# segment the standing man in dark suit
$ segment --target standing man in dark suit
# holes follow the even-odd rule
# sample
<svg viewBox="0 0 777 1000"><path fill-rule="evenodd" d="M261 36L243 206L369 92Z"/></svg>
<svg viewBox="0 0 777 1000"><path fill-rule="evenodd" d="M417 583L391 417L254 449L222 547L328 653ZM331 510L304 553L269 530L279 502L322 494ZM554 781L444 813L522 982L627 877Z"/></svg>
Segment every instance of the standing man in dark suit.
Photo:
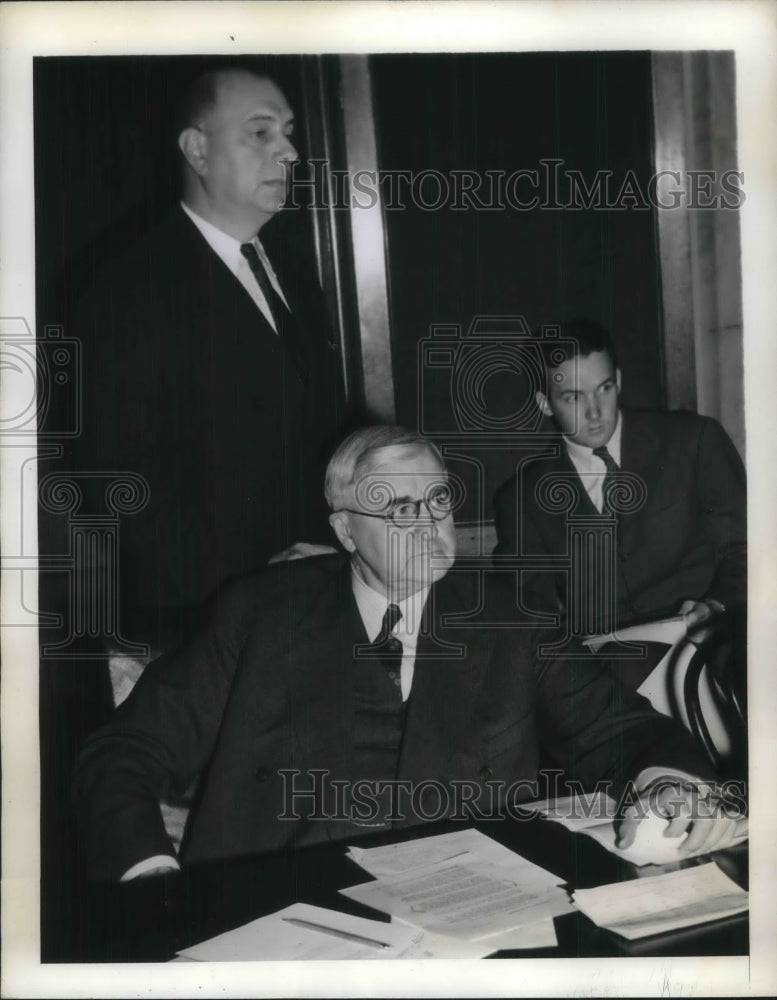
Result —
<svg viewBox="0 0 777 1000"><path fill-rule="evenodd" d="M581 319L561 328L567 346L550 340L541 345L547 388L535 395L542 413L553 418L560 433L549 455L527 463L496 492L494 503L498 543L494 554L551 557L548 568L521 572L522 607L573 619L573 632L598 632L650 618L684 613L689 631L708 626L727 609L743 606L746 600L746 516L744 467L730 439L716 421L692 413L623 411L619 403L621 379L609 333L597 324ZM574 519L587 518L590 526L603 516L614 529L615 545L589 574L557 568L566 556L581 560L581 552L569 553L568 527ZM569 491L569 504L552 503L553 486Z"/></svg>
<svg viewBox="0 0 777 1000"><path fill-rule="evenodd" d="M157 229L103 268L86 296L75 327L84 344L84 430L73 459L74 471L129 471L144 477L150 495L143 510L123 518L120 525L119 608L124 635L162 648L180 640L195 609L224 581L260 566L277 553L293 557L315 551L302 543L327 540L326 510L316 485L343 419L344 395L340 356L317 281L310 268L285 249L271 261L258 234L283 206L287 185L286 168L298 157L293 142L293 114L282 91L272 80L241 68L211 71L194 82L183 102L177 138L182 157L183 198ZM101 509L98 481L88 502Z"/></svg>
<svg viewBox="0 0 777 1000"><path fill-rule="evenodd" d="M532 797L541 745L554 763L585 784L610 780L617 796L629 780L643 796L661 780L658 808L674 818L668 835L679 835L689 827L693 789L684 779L707 772L688 733L636 695L613 691L611 664L580 653L574 661L542 659L528 630L510 625L514 595L492 574L456 570L451 493L440 455L427 441L397 427L370 427L349 436L330 461L325 482L332 526L349 559L337 555L285 562L232 586L190 644L152 664L109 724L92 735L81 757L77 784L87 869L95 879L126 879L179 866L160 817L159 798L202 775L182 848L182 862L197 862L311 844L449 816L505 814L516 800ZM695 819L684 849L713 844L743 830L744 818L720 816ZM620 828L623 845L632 841L638 819L631 817Z"/></svg>

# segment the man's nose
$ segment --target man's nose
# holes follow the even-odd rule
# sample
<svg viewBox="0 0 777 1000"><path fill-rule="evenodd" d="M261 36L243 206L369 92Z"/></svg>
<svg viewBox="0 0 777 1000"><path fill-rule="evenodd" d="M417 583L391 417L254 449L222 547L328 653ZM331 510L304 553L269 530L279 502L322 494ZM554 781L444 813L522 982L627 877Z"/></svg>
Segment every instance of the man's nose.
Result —
<svg viewBox="0 0 777 1000"><path fill-rule="evenodd" d="M597 396L593 395L587 399L586 415L589 420L598 419L601 413L600 401Z"/></svg>
<svg viewBox="0 0 777 1000"><path fill-rule="evenodd" d="M425 504L421 504L417 518L413 527L414 534L419 537L425 534L430 534L433 540L437 537L439 530L437 522L433 517Z"/></svg>
<svg viewBox="0 0 777 1000"><path fill-rule="evenodd" d="M299 159L298 152L288 136L283 136L281 143L281 147L278 154L278 162L291 163L295 162Z"/></svg>

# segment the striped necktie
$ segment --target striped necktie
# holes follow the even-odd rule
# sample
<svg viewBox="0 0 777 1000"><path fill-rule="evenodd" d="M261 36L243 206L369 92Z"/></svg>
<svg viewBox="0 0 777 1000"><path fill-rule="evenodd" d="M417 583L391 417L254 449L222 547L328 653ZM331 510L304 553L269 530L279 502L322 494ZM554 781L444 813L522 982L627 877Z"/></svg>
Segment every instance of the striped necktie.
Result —
<svg viewBox="0 0 777 1000"><path fill-rule="evenodd" d="M274 287L253 243L241 244L240 251L247 262L264 296L273 319L276 330L284 346L291 356L301 376L303 383L307 381L304 346L301 332L294 316Z"/></svg>
<svg viewBox="0 0 777 1000"><path fill-rule="evenodd" d="M602 515L613 515L616 513L611 504L611 491L617 484L617 478L620 471L619 467L610 454L606 446L600 446L593 449L593 454L599 458L604 462L606 471L602 485Z"/></svg>
<svg viewBox="0 0 777 1000"><path fill-rule="evenodd" d="M381 630L378 636L371 645L373 650L379 653L380 661L388 672L390 678L397 688L401 686L401 679L400 674L403 651L402 644L398 638L392 634L395 627L402 617L402 613L397 604L389 604L382 621Z"/></svg>

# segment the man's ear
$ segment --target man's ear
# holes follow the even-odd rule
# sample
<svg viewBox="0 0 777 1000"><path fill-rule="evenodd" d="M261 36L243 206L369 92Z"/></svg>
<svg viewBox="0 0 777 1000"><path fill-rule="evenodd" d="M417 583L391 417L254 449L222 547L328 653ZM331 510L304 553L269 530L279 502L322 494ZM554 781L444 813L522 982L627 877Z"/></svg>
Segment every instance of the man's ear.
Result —
<svg viewBox="0 0 777 1000"><path fill-rule="evenodd" d="M178 146L190 167L200 176L205 175L207 168L207 152L208 140L206 135L199 129L189 126L182 131L178 138Z"/></svg>
<svg viewBox="0 0 777 1000"><path fill-rule="evenodd" d="M351 535L348 514L347 512L342 511L333 513L329 515L329 522L338 540L345 549L350 553L354 552L356 548L355 543Z"/></svg>
<svg viewBox="0 0 777 1000"><path fill-rule="evenodd" d="M542 391L537 391L535 394L535 400L539 408L544 416L551 417L553 413L548 401L547 396Z"/></svg>
<svg viewBox="0 0 777 1000"><path fill-rule="evenodd" d="M619 394L621 390L621 372L619 368L616 368L615 375L616 387Z"/></svg>

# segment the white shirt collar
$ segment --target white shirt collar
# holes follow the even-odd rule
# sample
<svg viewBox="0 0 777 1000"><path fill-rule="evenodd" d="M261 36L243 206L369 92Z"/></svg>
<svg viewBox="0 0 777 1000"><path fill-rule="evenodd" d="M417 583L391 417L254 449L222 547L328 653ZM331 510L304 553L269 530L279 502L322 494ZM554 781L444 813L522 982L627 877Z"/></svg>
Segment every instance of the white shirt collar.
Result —
<svg viewBox="0 0 777 1000"><path fill-rule="evenodd" d="M595 470L601 467L602 460L593 455L593 449L573 441L564 434L563 439L572 460L576 467L586 469ZM606 446L609 453L617 465L621 465L622 414L619 412L618 418L615 429Z"/></svg>
<svg viewBox="0 0 777 1000"><path fill-rule="evenodd" d="M356 570L352 568L352 586L358 609L370 642L374 642L380 633L383 621L389 602L386 596L381 594L372 588L364 581ZM398 603L402 617L393 632L406 648L415 646L421 623L422 614L431 588L426 586Z"/></svg>
<svg viewBox="0 0 777 1000"><path fill-rule="evenodd" d="M233 274L237 274L237 270L244 258L240 250L241 242L201 217L182 201L180 204L184 211L200 232L209 245L230 270ZM252 241L255 245L259 242L255 236Z"/></svg>

